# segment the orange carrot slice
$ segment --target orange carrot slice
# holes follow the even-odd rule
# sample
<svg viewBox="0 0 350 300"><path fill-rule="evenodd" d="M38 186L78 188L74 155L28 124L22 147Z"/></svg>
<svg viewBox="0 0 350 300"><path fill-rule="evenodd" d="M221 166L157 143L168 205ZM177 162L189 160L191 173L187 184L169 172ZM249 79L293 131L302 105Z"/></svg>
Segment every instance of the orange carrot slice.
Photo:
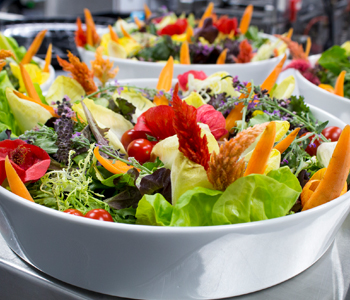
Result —
<svg viewBox="0 0 350 300"><path fill-rule="evenodd" d="M35 89L32 81L28 73L22 64L21 62L20 65L19 63L21 73L26 90L27 93L29 97L33 99L35 102L40 103L41 103L40 97L39 96Z"/></svg>
<svg viewBox="0 0 350 300"><path fill-rule="evenodd" d="M329 92L334 94L334 92L335 94L334 89L331 85L327 84L320 84L317 86Z"/></svg>
<svg viewBox="0 0 350 300"><path fill-rule="evenodd" d="M119 38L117 34L113 29L111 25L108 25L110 36L112 41L117 42L115 43L119 43Z"/></svg>
<svg viewBox="0 0 350 300"><path fill-rule="evenodd" d="M344 81L346 73L346 72L344 69L339 75L336 81L336 83L334 89L334 93L339 96L344 97Z"/></svg>
<svg viewBox="0 0 350 300"><path fill-rule="evenodd" d="M134 16L134 20L135 24L139 27L137 28L140 29L144 26L144 24L142 21L141 22L137 16Z"/></svg>
<svg viewBox="0 0 350 300"><path fill-rule="evenodd" d="M127 172L128 170L133 168L134 167L130 166L123 162L118 160L114 163L108 159L105 158L100 155L99 151L99 147L95 147L94 150L94 154L96 158L101 164L105 169L114 174L122 174Z"/></svg>
<svg viewBox="0 0 350 300"><path fill-rule="evenodd" d="M290 28L288 32L286 37L289 39L291 39L291 38L293 34L294 29L292 28Z"/></svg>
<svg viewBox="0 0 350 300"><path fill-rule="evenodd" d="M28 49L26 53L21 62L22 64L26 64L30 63L33 57L37 52L39 49L46 34L47 30L47 29L40 31L37 35Z"/></svg>
<svg viewBox="0 0 350 300"><path fill-rule="evenodd" d="M239 27L242 34L245 34L247 31L249 27L251 20L253 12L254 7L251 4L247 6L244 12L241 20L240 23Z"/></svg>
<svg viewBox="0 0 350 300"><path fill-rule="evenodd" d="M323 178L310 198L303 207L302 211L321 205L330 201L340 196L349 173L350 165L350 125L346 125L341 134L338 141L329 164L327 168Z"/></svg>
<svg viewBox="0 0 350 300"><path fill-rule="evenodd" d="M182 43L180 50L180 64L191 64L189 50L188 42L186 41Z"/></svg>
<svg viewBox="0 0 350 300"><path fill-rule="evenodd" d="M148 4L144 4L144 9L146 20L147 20L151 17L152 13L148 6L146 5Z"/></svg>
<svg viewBox="0 0 350 300"><path fill-rule="evenodd" d="M87 42L90 46L94 46L94 38L93 36L96 30L95 25L93 18L89 9L85 8L84 11L86 28L87 36Z"/></svg>
<svg viewBox="0 0 350 300"><path fill-rule="evenodd" d="M174 65L173 57L171 56L170 56L166 64L162 70L160 74L159 79L157 85L157 90L162 90L166 91L166 92L170 90L172 85L172 81Z"/></svg>
<svg viewBox="0 0 350 300"><path fill-rule="evenodd" d="M227 53L228 49L226 47L220 54L217 60L216 64L225 64Z"/></svg>
<svg viewBox="0 0 350 300"><path fill-rule="evenodd" d="M38 102L31 98L15 90L13 90L14 94L18 97L24 100L27 100L35 103L39 105L49 111L53 117L59 117L54 110L54 108L48 105L46 105L40 101L41 102Z"/></svg>
<svg viewBox="0 0 350 300"><path fill-rule="evenodd" d="M43 72L50 72L49 67L51 63L52 55L52 45L50 42L50 44L47 51L45 59L45 65L43 69Z"/></svg>
<svg viewBox="0 0 350 300"><path fill-rule="evenodd" d="M274 85L278 77L281 72L285 61L287 57L286 54L285 54L281 61L277 64L273 71L270 73L261 86L261 89L266 89L270 92Z"/></svg>
<svg viewBox="0 0 350 300"><path fill-rule="evenodd" d="M189 44L190 42L191 44L192 40L194 33L193 34L193 29L190 25L187 27L186 34L186 40Z"/></svg>
<svg viewBox="0 0 350 300"><path fill-rule="evenodd" d="M135 40L124 28L122 24L120 24L120 27L124 37L130 38L131 39L135 41Z"/></svg>
<svg viewBox="0 0 350 300"><path fill-rule="evenodd" d="M205 19L210 18L213 12L214 8L214 3L212 2L210 2L207 7L203 15L202 16L201 21L200 19L199 23L198 27L200 28L203 27L203 26Z"/></svg>
<svg viewBox="0 0 350 300"><path fill-rule="evenodd" d="M311 38L309 37L308 36L305 50L305 55L308 56L309 56L309 55L311 48Z"/></svg>
<svg viewBox="0 0 350 300"><path fill-rule="evenodd" d="M34 201L26 187L18 175L16 171L12 165L8 157L9 156L6 156L5 161L5 168L7 179L8 182L11 189L11 192L19 196L32 202L34 202Z"/></svg>
<svg viewBox="0 0 350 300"><path fill-rule="evenodd" d="M298 134L300 130L299 126L298 128L294 129L288 136L277 144L274 148L275 149L276 149L282 154L291 144L294 140Z"/></svg>
<svg viewBox="0 0 350 300"><path fill-rule="evenodd" d="M246 169L244 175L245 176L252 174L263 174L266 168L269 157L274 144L276 133L276 126L275 122L270 122L265 129L262 135L255 148L249 161Z"/></svg>

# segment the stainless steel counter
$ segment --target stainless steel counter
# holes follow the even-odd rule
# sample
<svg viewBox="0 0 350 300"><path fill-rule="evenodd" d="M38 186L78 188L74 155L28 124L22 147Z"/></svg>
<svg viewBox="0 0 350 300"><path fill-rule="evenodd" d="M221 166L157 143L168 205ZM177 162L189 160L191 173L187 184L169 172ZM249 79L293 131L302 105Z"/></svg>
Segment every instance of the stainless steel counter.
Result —
<svg viewBox="0 0 350 300"><path fill-rule="evenodd" d="M266 299L271 300L290 300L294 299L303 300L337 300L350 299L349 284L350 286L350 214L340 229L335 241L322 258L306 271L295 277L283 283L265 290L247 295L231 298L235 300L262 300ZM65 300L88 299L119 300L124 298L114 297L84 290L67 284L57 280L37 270L20 259L7 245L0 234L0 299L3 300L52 300L65 299Z"/></svg>

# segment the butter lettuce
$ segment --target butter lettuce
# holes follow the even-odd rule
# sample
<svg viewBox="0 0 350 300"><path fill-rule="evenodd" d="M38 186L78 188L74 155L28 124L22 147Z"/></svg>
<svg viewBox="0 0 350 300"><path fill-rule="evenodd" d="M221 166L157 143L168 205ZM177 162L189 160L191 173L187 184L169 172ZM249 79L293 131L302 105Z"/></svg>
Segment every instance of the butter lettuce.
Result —
<svg viewBox="0 0 350 300"><path fill-rule="evenodd" d="M282 82L278 84L276 88L272 91L271 96L271 97L275 97L277 99L286 99L290 98L295 88L295 79L293 75L291 75L283 80Z"/></svg>
<svg viewBox="0 0 350 300"><path fill-rule="evenodd" d="M82 86L74 79L69 77L63 76L58 76L50 87L46 95L46 101L50 106L52 101L56 102L57 100L61 101L66 96L70 98L73 102L77 100L81 100L81 96L85 96L85 92Z"/></svg>

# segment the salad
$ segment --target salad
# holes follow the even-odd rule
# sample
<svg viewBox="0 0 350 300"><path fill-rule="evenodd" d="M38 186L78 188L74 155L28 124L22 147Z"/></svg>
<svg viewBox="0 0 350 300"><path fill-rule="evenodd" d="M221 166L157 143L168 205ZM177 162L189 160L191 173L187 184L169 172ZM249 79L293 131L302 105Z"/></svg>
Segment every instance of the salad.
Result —
<svg viewBox="0 0 350 300"><path fill-rule="evenodd" d="M178 17L173 13L163 9L158 13L152 13L146 6L146 22L136 19L118 20L113 28L109 25L109 31L100 37L96 30L93 19L89 11L85 8L85 15L86 29L84 30L80 18L77 19L77 29L75 39L77 47L82 47L89 51L95 51L101 46L104 55L112 57L125 59L127 58L141 61L158 62L167 61L171 55L175 59L175 63L186 64L203 64L246 63L268 59L283 54L287 46L279 40L273 42L259 33L257 27L249 26L254 7L249 4L238 26L238 19L225 16L217 17L214 11L214 4L210 3L200 20L196 20L191 13L187 18L184 14Z"/></svg>
<svg viewBox="0 0 350 300"><path fill-rule="evenodd" d="M5 36L0 32L0 50L4 53L10 53L12 54L5 57L2 56L3 61L2 68L6 71L7 77L9 81L15 89L21 92L25 92L25 85L20 66L22 65L25 69L38 92L41 84L42 85L48 81L50 77L50 68L52 52L52 44L49 45L44 63L42 64L33 58L39 49L46 34L47 30L43 30L37 34L28 50L23 46L19 46L14 38ZM4 81L4 78L0 79Z"/></svg>
<svg viewBox="0 0 350 300"><path fill-rule="evenodd" d="M333 94L350 99L350 41L345 42L344 44L340 46L336 45L323 52L318 60L314 65L309 62L308 55L311 45L310 39L308 39L308 44L304 53L302 46L285 37L279 37L287 43L293 58L292 62L287 65L285 69L292 68L299 70L300 72L307 80L325 90Z"/></svg>
<svg viewBox="0 0 350 300"><path fill-rule="evenodd" d="M158 226L203 226L232 224L276 218L306 210L330 201L347 191L347 179L350 167L350 125L343 130L326 126L328 121L318 122L301 97L291 96L295 84L294 77L287 78L277 86L275 82L283 64L279 64L260 87L251 82L241 82L224 72L207 75L202 72L190 71L179 77L179 83L173 89L167 88L172 78L167 65L161 74L157 89L115 84L93 88L93 72L70 53L70 62L60 61L75 77L57 77L45 98L50 105L39 104L8 86L2 86L10 109L12 121L21 129L18 137L9 128L0 133L0 183L14 193L30 201L67 213L105 221ZM100 57L105 64L101 66L106 79L112 68ZM316 155L308 150L318 147Z"/></svg>

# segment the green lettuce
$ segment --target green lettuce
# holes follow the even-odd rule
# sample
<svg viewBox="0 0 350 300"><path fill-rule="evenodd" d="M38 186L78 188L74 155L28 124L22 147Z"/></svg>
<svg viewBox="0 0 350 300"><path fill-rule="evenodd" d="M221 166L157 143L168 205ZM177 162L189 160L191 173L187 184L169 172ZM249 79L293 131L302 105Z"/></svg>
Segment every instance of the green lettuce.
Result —
<svg viewBox="0 0 350 300"><path fill-rule="evenodd" d="M342 70L346 70L349 71L350 69L350 63L346 54L346 50L337 45L335 45L329 49L324 52L323 53L318 61L319 64L326 69L330 71L335 75L338 75Z"/></svg>
<svg viewBox="0 0 350 300"><path fill-rule="evenodd" d="M279 169L271 171L266 175L253 174L239 179L233 183L223 192L201 187L196 187L183 193L173 207L162 195L158 194L150 196L146 195L140 200L139 205L136 211L137 224L163 226L199 226L220 225L242 223L281 217L287 214L295 203L301 192L301 187L297 178L293 175L288 167L283 167Z"/></svg>

